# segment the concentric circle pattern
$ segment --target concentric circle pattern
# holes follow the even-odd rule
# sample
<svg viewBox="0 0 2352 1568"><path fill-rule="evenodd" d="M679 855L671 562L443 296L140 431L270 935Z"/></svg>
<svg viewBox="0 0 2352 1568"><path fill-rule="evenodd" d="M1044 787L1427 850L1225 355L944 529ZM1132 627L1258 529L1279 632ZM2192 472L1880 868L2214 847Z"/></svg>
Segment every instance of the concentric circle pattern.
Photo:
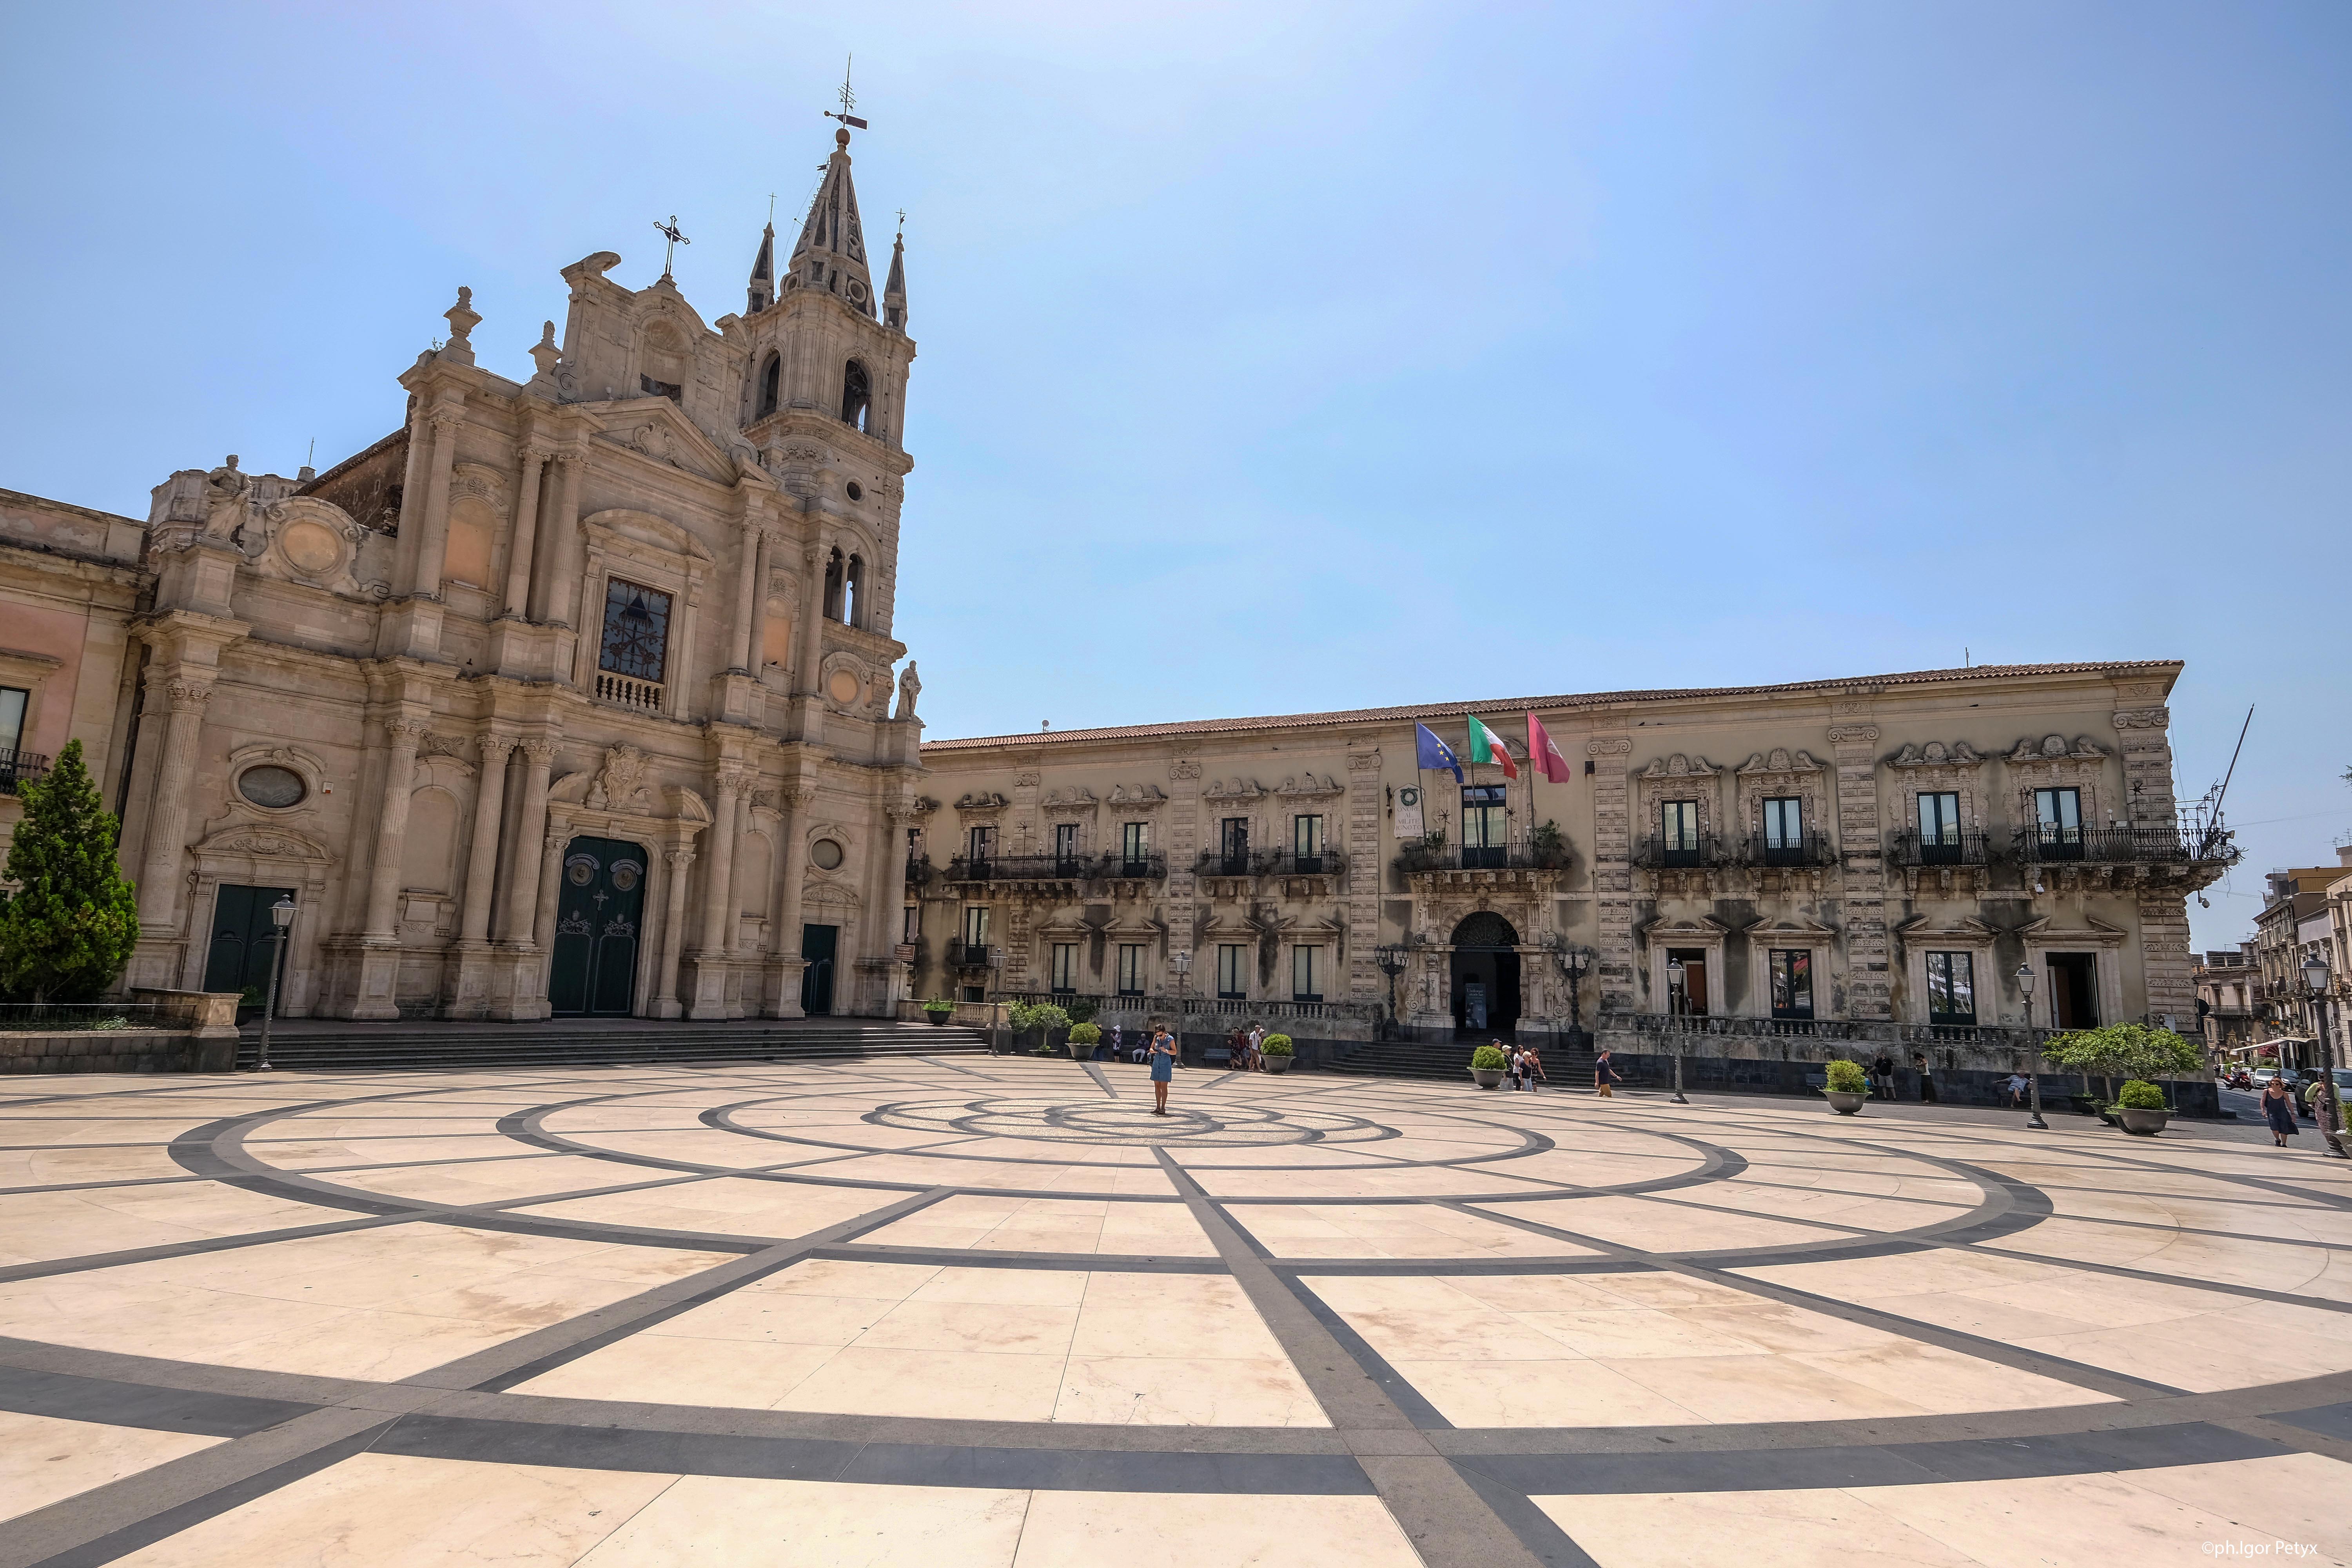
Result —
<svg viewBox="0 0 2352 1568"><path fill-rule="evenodd" d="M657 1563L769 1560L1000 1564L1279 1557L1294 1563L1684 1563L1769 1550L1944 1563L2074 1561L2107 1529L2190 1558L2207 1540L2308 1543L2307 1563L2352 1559L2340 1506L2352 1475L2352 1184L2343 1167L2224 1127L2137 1140L2074 1118L2038 1133L1995 1111L1878 1105L1849 1121L1801 1101L1483 1093L1463 1087L1185 1071L1162 1118L1140 1068L981 1057L898 1057L799 1066L25 1081L0 1109L0 1562Z"/></svg>

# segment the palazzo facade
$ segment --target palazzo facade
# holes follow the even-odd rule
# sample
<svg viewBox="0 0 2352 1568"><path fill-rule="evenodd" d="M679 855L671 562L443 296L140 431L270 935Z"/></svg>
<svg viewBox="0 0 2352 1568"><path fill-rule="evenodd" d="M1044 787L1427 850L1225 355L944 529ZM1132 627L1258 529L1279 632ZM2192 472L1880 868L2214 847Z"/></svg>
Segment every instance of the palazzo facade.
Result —
<svg viewBox="0 0 2352 1568"><path fill-rule="evenodd" d="M2194 1026L2186 900L2234 858L2225 835L2177 822L2167 702L2177 662L1974 668L1780 686L1570 696L929 742L905 916L925 994L1087 997L1113 1022L1181 1016L1197 1033L1255 1018L1305 1038L1359 1039L1388 1026L1420 1037L1695 1030L1724 1037L1719 1056L1807 1037L1953 1047L2009 1042L2016 1030L2142 1018ZM1521 759L1517 781L1490 765L1454 777L1416 768L1415 723L1426 722L1465 755L1465 707L1512 738L1534 711L1570 763L1566 782L1549 782Z"/></svg>
<svg viewBox="0 0 2352 1568"><path fill-rule="evenodd" d="M706 323L667 277L634 291L609 278L620 257L601 251L562 269L571 295L561 340L548 321L523 383L478 366L471 339L481 319L461 289L444 341L399 374L409 409L403 427L340 465L289 479L225 465L172 474L143 524L22 496L0 507L0 595L43 611L34 645L0 657L0 682L25 693L22 748L37 763L77 735L125 826L121 857L138 887L141 935L128 984L243 990L267 977L270 904L297 905L281 1005L291 1016L530 1018L566 1014L705 1018L893 1012L904 984L897 951L902 838L919 771L915 671L892 635L911 342L899 249L879 290L870 275L844 130L792 253L778 267L772 228L761 240L744 310Z"/></svg>

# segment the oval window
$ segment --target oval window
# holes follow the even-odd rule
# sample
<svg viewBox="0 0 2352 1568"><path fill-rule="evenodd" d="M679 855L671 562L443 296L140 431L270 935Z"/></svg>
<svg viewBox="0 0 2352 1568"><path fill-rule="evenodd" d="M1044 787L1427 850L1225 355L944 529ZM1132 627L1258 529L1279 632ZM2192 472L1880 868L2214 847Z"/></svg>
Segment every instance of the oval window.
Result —
<svg viewBox="0 0 2352 1568"><path fill-rule="evenodd" d="M285 767L267 765L247 769L238 776L237 787L241 795L253 804L270 808L286 808L299 804L307 796L307 786L299 773Z"/></svg>
<svg viewBox="0 0 2352 1568"><path fill-rule="evenodd" d="M632 890L639 884L643 868L637 863L623 859L614 863L612 868L611 880L615 890L625 892Z"/></svg>
<svg viewBox="0 0 2352 1568"><path fill-rule="evenodd" d="M839 868L845 858L843 847L838 842L829 838L820 838L811 847L811 859L821 869L830 870Z"/></svg>
<svg viewBox="0 0 2352 1568"><path fill-rule="evenodd" d="M862 487L855 480L847 482L845 489L848 499L854 501L861 500L863 497Z"/></svg>

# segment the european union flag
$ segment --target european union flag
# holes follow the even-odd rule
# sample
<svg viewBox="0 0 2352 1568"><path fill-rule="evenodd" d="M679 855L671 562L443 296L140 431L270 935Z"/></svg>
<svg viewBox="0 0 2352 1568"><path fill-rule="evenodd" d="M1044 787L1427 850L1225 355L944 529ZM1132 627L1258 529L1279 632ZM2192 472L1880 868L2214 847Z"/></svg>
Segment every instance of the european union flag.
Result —
<svg viewBox="0 0 2352 1568"><path fill-rule="evenodd" d="M1462 766L1454 750L1425 725L1416 724L1417 766L1424 770L1451 770L1459 784L1464 779Z"/></svg>

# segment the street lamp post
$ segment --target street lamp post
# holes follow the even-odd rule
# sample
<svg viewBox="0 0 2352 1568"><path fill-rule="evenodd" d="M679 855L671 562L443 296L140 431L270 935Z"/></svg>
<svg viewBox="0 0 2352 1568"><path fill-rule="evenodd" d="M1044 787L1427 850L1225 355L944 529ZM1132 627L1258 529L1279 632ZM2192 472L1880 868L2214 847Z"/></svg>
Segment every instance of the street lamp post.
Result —
<svg viewBox="0 0 2352 1568"><path fill-rule="evenodd" d="M1001 1054L1000 1006L1001 983L1003 956L1002 947L991 947L987 955L991 1015L990 1038L992 1055Z"/></svg>
<svg viewBox="0 0 2352 1568"><path fill-rule="evenodd" d="M2336 1063L2333 1036L2329 1029L2327 1011L2332 1003L2326 994L2330 970L2325 960L2315 953L2305 963L2303 972L2314 1017L2314 1029L2317 1039L2321 1078L2317 1104L2329 1157L2348 1158L2341 1135L2342 1111L2335 1079Z"/></svg>
<svg viewBox="0 0 2352 1568"><path fill-rule="evenodd" d="M256 1070L270 1070L269 1049L272 1022L286 942L298 910L289 895L282 895L278 901L270 907L272 953Z"/></svg>
<svg viewBox="0 0 2352 1568"><path fill-rule="evenodd" d="M1396 980L1408 965L1408 950L1402 946L1384 943L1374 950L1375 963L1388 979L1388 1027L1393 1033L1399 1026L1396 1005Z"/></svg>
<svg viewBox="0 0 2352 1568"><path fill-rule="evenodd" d="M1573 1048L1581 1050L1586 1043L1580 1023L1580 981L1592 968L1596 955L1591 948L1576 946L1555 949L1553 955L1566 982L1571 1011L1570 1042Z"/></svg>
<svg viewBox="0 0 2352 1568"><path fill-rule="evenodd" d="M2031 964L2021 963L2015 973L2024 1001L2025 1023L2028 1033L2028 1049L2031 1063L2028 1074L2031 1111L2028 1125L2034 1130L2048 1130L2042 1114L2039 1084L2042 1063L2038 1043L2031 1037L2034 1028L2032 1001L2035 979Z"/></svg>
<svg viewBox="0 0 2352 1568"><path fill-rule="evenodd" d="M1671 1103L1688 1104L1683 1088L1683 1037L1684 1020L1686 1015L1686 968L1681 961L1670 959L1667 967L1670 994L1670 1027L1673 1042L1674 1089Z"/></svg>

